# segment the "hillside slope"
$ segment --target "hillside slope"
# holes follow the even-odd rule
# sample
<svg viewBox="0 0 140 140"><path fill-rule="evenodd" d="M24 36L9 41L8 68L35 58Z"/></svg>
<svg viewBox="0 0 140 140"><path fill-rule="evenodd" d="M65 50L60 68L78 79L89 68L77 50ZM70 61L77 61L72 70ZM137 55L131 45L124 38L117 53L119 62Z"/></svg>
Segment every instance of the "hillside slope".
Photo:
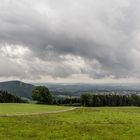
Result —
<svg viewBox="0 0 140 140"><path fill-rule="evenodd" d="M19 81L9 81L5 82L0 82L0 90L5 90L13 94L13 95L29 98L31 98L31 93L33 89L35 86L31 84L29 84Z"/></svg>

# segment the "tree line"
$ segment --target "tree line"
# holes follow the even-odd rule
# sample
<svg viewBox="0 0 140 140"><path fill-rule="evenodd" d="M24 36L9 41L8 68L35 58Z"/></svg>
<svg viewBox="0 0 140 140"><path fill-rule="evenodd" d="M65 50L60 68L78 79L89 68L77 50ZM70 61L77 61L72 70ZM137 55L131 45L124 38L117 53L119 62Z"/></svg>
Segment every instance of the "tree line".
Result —
<svg viewBox="0 0 140 140"><path fill-rule="evenodd" d="M81 98L81 105L90 107L91 105L91 107L104 106L140 106L140 96L138 95L133 94L131 95L124 95L108 94L97 95L89 94L82 94L80 100Z"/></svg>
<svg viewBox="0 0 140 140"><path fill-rule="evenodd" d="M32 92L32 99L36 101L37 103L44 104L64 105L81 106L91 107L106 106L140 106L140 96L135 94L130 95L126 95L108 94L93 94L85 93L87 94L82 94L80 98L68 97L61 97L53 96L50 92L48 88L44 86L37 86L39 87L35 87ZM11 94L6 91L0 90L0 103L26 103L27 101L22 99L22 98Z"/></svg>
<svg viewBox="0 0 140 140"><path fill-rule="evenodd" d="M24 100L17 96L11 94L6 91L0 90L0 103L23 103L28 102Z"/></svg>
<svg viewBox="0 0 140 140"><path fill-rule="evenodd" d="M105 106L136 106L140 106L140 96L135 94L130 95L126 95L108 94L95 94L97 95L91 94L82 94L80 98L74 98L70 97L64 98L63 96L63 98L52 96L52 95L46 87L42 86L38 86L33 90L32 95L33 100L35 100L39 103L48 104L67 105L71 105L80 106L78 105L90 107Z"/></svg>

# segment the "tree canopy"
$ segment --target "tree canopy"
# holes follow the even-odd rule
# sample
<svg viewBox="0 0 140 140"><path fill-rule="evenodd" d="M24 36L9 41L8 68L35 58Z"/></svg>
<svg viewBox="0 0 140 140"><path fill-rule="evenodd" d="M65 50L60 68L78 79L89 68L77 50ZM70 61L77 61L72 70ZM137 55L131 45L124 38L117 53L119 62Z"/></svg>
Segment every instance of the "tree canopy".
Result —
<svg viewBox="0 0 140 140"><path fill-rule="evenodd" d="M32 92L32 96L33 100L38 101L38 103L48 104L52 104L53 100L52 96L48 88L44 86L38 86L34 88Z"/></svg>

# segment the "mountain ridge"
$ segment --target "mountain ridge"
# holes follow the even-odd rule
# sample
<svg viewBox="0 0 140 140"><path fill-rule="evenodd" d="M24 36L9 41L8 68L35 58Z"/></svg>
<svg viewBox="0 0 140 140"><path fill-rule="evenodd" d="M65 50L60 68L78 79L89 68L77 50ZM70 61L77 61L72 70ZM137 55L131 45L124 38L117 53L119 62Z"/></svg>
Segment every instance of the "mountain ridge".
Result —
<svg viewBox="0 0 140 140"><path fill-rule="evenodd" d="M29 84L18 80L11 80L13 81L8 81L0 82L0 90L4 90L9 92L14 95L22 97L29 98L31 99L31 95L32 91L35 86L33 84Z"/></svg>

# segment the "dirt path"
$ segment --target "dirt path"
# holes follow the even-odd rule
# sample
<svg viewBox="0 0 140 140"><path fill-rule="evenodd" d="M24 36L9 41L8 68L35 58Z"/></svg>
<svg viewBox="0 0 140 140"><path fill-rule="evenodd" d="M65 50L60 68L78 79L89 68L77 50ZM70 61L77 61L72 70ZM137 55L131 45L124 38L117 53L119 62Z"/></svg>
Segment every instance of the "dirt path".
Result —
<svg viewBox="0 0 140 140"><path fill-rule="evenodd" d="M0 114L0 117L8 117L21 116L27 116L28 114L28 116L32 115L36 115L49 114L61 113L71 111L76 109L80 107L73 107L73 108L62 110L54 111L50 112L46 112L34 113L26 113L12 114Z"/></svg>

